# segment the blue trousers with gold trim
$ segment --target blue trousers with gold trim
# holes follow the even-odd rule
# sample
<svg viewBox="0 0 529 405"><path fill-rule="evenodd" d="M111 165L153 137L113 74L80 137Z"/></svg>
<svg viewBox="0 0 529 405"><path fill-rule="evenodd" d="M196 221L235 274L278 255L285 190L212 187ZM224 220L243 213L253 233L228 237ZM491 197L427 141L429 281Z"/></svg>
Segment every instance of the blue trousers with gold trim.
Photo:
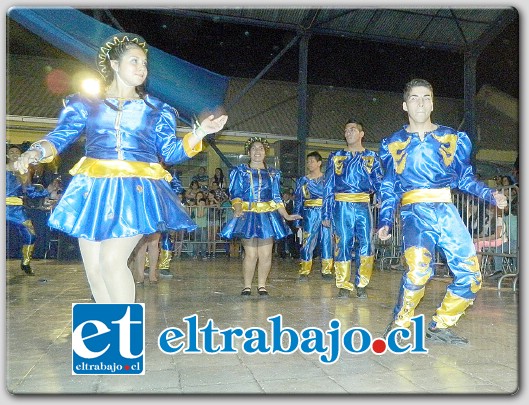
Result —
<svg viewBox="0 0 529 405"><path fill-rule="evenodd" d="M303 275L307 275L311 272L313 255L314 250L318 242L320 243L320 253L322 264L322 274L332 274L333 258L332 239L331 228L322 226L321 207L303 208L303 232L302 245L300 251L300 268L299 273Z"/></svg>
<svg viewBox="0 0 529 405"><path fill-rule="evenodd" d="M475 249L470 235L455 206L450 203L417 203L405 205L401 209L403 244L403 250L406 266L406 271L402 278L398 301L394 309L394 318L397 325L408 327L413 316L415 309L424 295L425 284L434 276L433 261L437 247L445 254L448 265L453 275L453 281L448 287L444 298L433 317L432 326L446 328L454 325L463 314L467 307L472 304L481 286L481 275Z"/></svg>
<svg viewBox="0 0 529 405"><path fill-rule="evenodd" d="M364 287L369 283L373 268L374 262L372 239L372 218L369 203L336 201L333 211L334 253L334 264L336 280L336 287L346 289L353 290L355 286L350 282L352 253L355 243L355 239L358 243L358 248L356 251L358 266L355 273L355 285L359 287Z"/></svg>

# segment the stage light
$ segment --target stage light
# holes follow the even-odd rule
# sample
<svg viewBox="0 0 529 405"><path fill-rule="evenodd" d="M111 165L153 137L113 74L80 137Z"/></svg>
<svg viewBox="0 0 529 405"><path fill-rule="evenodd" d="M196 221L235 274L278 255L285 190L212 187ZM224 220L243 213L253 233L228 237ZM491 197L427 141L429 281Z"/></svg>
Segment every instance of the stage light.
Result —
<svg viewBox="0 0 529 405"><path fill-rule="evenodd" d="M97 79L92 78L88 78L81 81L81 88L83 93L94 96L99 95L101 90L100 85L100 81Z"/></svg>

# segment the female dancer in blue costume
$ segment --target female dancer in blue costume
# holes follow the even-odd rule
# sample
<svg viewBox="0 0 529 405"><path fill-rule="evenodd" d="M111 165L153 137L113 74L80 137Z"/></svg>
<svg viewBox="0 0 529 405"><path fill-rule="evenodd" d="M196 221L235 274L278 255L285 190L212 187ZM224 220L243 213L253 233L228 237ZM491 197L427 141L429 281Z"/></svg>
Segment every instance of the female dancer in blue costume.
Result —
<svg viewBox="0 0 529 405"><path fill-rule="evenodd" d="M31 184L27 175L20 175L15 170L14 165L21 155L21 150L16 146L10 146L7 150L8 161L6 165L6 221L10 223L17 228L22 240L22 253L21 268L27 275L34 275L34 271L30 266L37 236L32 222L26 212L23 202L23 197L34 198L46 197L50 195L50 191L46 189L42 191L37 191L33 185Z"/></svg>
<svg viewBox="0 0 529 405"><path fill-rule="evenodd" d="M426 330L426 340L452 344L467 344L468 340L455 334L451 329L474 300L481 287L481 272L472 239L456 208L452 202L451 190L456 188L481 198L502 209L507 205L506 197L475 179L470 161L472 147L468 134L431 122L433 107L433 86L424 79L414 79L407 83L404 90L403 109L408 115L409 124L381 141L380 156L385 172L380 189L381 201L378 236L382 240L389 239L397 204L401 204L400 215L402 220L403 252L407 269L402 278L399 295L393 314L393 320L386 329L384 335L388 334L394 326L408 327L425 292L425 285L433 276L432 260L438 247L444 253L454 281L448 285L446 294Z"/></svg>
<svg viewBox="0 0 529 405"><path fill-rule="evenodd" d="M294 209L292 213L302 215L303 221L294 221L295 228L302 228L303 235L300 255L301 259L300 263L299 276L299 281L307 281L312 269L314 250L319 241L321 251L320 255L322 267L321 272L323 278L330 281L334 278L332 274L333 266L333 247L331 229L322 225L322 215L323 197L325 178L321 170L322 160L322 156L316 151L307 154L307 164L308 174L300 178L296 183L296 188L294 194Z"/></svg>
<svg viewBox="0 0 529 405"><path fill-rule="evenodd" d="M94 299L99 303L129 303L135 301L135 288L132 274L127 265L127 259L142 236L171 229L195 229L195 224L182 208L169 184L171 176L159 163L160 159L169 166L190 158L201 150L203 136L222 129L227 120L227 115L207 117L181 140L176 135L176 117L174 109L165 103L145 93L143 85L147 77L147 57L148 47L144 39L135 34L118 33L105 40L98 52L98 68L108 85L102 98L86 97L80 94L69 96L59 118L57 127L23 154L17 162L19 171L26 172L30 163L47 162L74 142L84 133L86 137L86 154L70 172L74 177L49 219L50 226L78 238L85 269Z"/></svg>
<svg viewBox="0 0 529 405"><path fill-rule="evenodd" d="M245 144L245 150L249 155L251 161L247 164L241 164L234 168L230 173L229 193L234 211L234 217L222 230L220 234L225 239L241 238L245 254L243 262L243 271L244 287L241 294L247 296L251 294L251 286L256 266L258 273L258 295L267 296L266 282L271 268L272 253L274 240L281 239L292 233L285 220L291 220L301 219L301 216L288 214L281 199L280 186L281 172L275 169L267 167L265 163L266 151L269 147L268 142L260 137L252 137Z"/></svg>

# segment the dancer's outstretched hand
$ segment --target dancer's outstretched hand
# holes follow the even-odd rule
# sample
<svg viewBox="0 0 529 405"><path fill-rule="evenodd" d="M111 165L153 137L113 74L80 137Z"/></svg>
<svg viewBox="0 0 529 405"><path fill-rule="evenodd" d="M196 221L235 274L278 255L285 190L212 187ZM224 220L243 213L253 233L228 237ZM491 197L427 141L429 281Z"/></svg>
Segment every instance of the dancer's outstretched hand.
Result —
<svg viewBox="0 0 529 405"><path fill-rule="evenodd" d="M215 133L221 130L225 125L229 116L224 114L216 118L212 115L207 116L200 124L201 129L203 129L206 134L210 134Z"/></svg>

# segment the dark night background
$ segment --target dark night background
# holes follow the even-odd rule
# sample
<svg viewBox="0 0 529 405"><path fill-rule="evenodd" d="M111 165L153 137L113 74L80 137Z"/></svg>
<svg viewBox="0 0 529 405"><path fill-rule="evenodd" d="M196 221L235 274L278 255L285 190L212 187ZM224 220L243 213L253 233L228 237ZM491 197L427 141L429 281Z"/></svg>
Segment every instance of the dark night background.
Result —
<svg viewBox="0 0 529 405"><path fill-rule="evenodd" d="M285 46L295 36L294 32L247 25L215 22L207 20L177 16L153 10L120 8L110 10L110 15L102 10L82 9L87 15L100 17L102 21L117 28L142 35L150 45L214 72L231 77L254 78ZM432 82L438 96L463 98L463 74L464 58L462 54L439 50L364 41L325 35L314 35L309 42L309 55L308 78L309 84L315 84L381 91L401 92L405 82L414 77L423 77ZM489 84L514 97L519 99L519 19L515 19L479 56L477 67L477 90L484 84ZM14 22L8 20L8 52L70 58L70 56L43 44L40 39L33 45L27 39L35 36ZM265 75L263 79L298 82L298 46L294 45Z"/></svg>

